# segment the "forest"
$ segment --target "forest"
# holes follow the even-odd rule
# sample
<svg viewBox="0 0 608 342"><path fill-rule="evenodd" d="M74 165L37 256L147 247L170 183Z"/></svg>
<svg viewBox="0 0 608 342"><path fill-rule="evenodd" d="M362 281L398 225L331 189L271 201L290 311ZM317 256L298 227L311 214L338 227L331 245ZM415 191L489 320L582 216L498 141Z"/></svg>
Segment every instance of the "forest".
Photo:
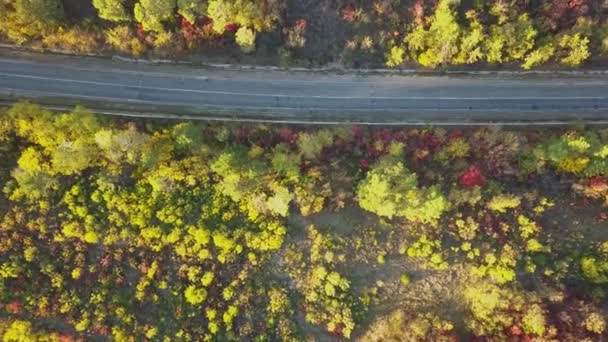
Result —
<svg viewBox="0 0 608 342"><path fill-rule="evenodd" d="M596 127L530 128L516 130L497 127L468 128L327 126L320 127L168 121L98 116L79 106L71 112L51 112L25 101L0 112L0 335L3 341L444 341L608 341L608 129Z"/></svg>
<svg viewBox="0 0 608 342"><path fill-rule="evenodd" d="M608 0L350 0L95 0L0 0L0 40L35 49L56 49L78 54L119 54L138 57L167 58L192 61L309 67L332 66L355 68L441 68L458 67L527 69L538 68L571 68L587 65L605 65L608 48Z"/></svg>

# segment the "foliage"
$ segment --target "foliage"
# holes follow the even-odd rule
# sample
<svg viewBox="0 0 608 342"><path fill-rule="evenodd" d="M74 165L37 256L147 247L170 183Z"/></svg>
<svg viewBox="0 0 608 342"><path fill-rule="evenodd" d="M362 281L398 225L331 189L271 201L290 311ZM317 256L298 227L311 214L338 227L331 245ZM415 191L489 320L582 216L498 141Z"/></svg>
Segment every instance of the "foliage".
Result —
<svg viewBox="0 0 608 342"><path fill-rule="evenodd" d="M602 284L608 283L608 258L605 257L588 256L581 258L580 265L583 274L586 279L593 283Z"/></svg>
<svg viewBox="0 0 608 342"><path fill-rule="evenodd" d="M428 30L422 26L418 26L405 38L409 49L420 64L426 67L434 67L441 64L446 64L450 62L458 52L458 47L461 31L456 19L456 12L452 6L459 1L449 0L440 0L434 14L429 20L430 24Z"/></svg>
<svg viewBox="0 0 608 342"><path fill-rule="evenodd" d="M0 335L6 340L66 341L95 338L113 340L300 341L312 338L360 338L367 341L408 340L454 341L460 333L475 339L506 340L600 340L606 337L605 287L608 282L608 245L603 236L607 190L608 130L595 128L492 131L488 129L402 128L308 128L116 119L94 115L80 107L69 113L49 111L21 102L0 114L0 179L3 185L0 231Z"/></svg>
<svg viewBox="0 0 608 342"><path fill-rule="evenodd" d="M521 199L517 196L509 194L500 194L495 196L487 203L487 207L491 210L496 211L502 213L506 212L507 209L513 209L518 207L521 203Z"/></svg>
<svg viewBox="0 0 608 342"><path fill-rule="evenodd" d="M318 12L323 6L303 9L298 4L283 0L264 1L244 0L85 0L75 3L52 0L3 0L0 15L0 33L10 41L36 48L44 47L48 42L55 41L50 47L60 47L80 54L100 51L104 48L140 56L142 48L123 48L136 43L128 39L122 45L109 39L116 23L137 30L138 38L147 45L155 56L179 58L201 46L225 52L236 43L245 54L254 52L254 43L261 32L269 32L268 39L258 39L257 44L264 51L274 51L282 64L315 65L338 61L345 66L358 65L366 67L398 67L410 58L420 66L430 68L487 63L517 65L526 70L559 61L566 68L578 67L595 55L604 54L607 44L604 13L588 0L561 0L509 5L504 1L481 2L477 0L470 2L458 0L414 1L407 3L386 1L356 4L338 3L330 11ZM58 43L61 32L81 33L87 43L96 45L85 49L76 44ZM326 28L331 23L337 27Z"/></svg>
<svg viewBox="0 0 608 342"><path fill-rule="evenodd" d="M437 240L430 240L425 236L421 236L417 241L407 248L406 252L408 257L416 258L420 258L424 260L423 265L430 268L435 269L447 269L448 263L444 259L441 252L441 241Z"/></svg>
<svg viewBox="0 0 608 342"><path fill-rule="evenodd" d="M428 340L437 341L448 341L455 336L452 323L441 319L435 315L431 314L414 314L406 312L403 310L396 310L383 317L379 318L373 322L370 328L360 340L367 342L396 341L424 341Z"/></svg>
<svg viewBox="0 0 608 342"><path fill-rule="evenodd" d="M273 27L275 13L264 13L263 8L257 5L252 0L210 0L208 4L207 14L213 21L213 29L219 33L223 33L229 24L235 24L241 27L251 28L257 31L267 31Z"/></svg>
<svg viewBox="0 0 608 342"><path fill-rule="evenodd" d="M94 7L98 10L99 17L106 20L114 22L122 22L132 20L125 7L124 0L93 0L92 3Z"/></svg>
<svg viewBox="0 0 608 342"><path fill-rule="evenodd" d="M313 226L309 226L307 230L309 246L298 246L307 248L308 254L294 245L290 246L290 252L286 259L289 270L290 277L294 280L296 285L303 295L306 307L306 321L317 324L324 324L327 330L349 338L355 326L353 315L354 297L348 292L351 285L349 281L335 270L335 262L341 260L334 252L335 247L334 243L329 237L322 234Z"/></svg>
<svg viewBox="0 0 608 342"><path fill-rule="evenodd" d="M391 156L387 156L378 161L371 169L364 180L360 183L357 189L357 198L361 207L366 210L373 212L380 216L391 218L395 216L404 217L411 221L429 223L436 222L448 207L448 203L444 196L440 193L438 187L434 186L427 188L418 188L416 174L409 172L398 158Z"/></svg>
<svg viewBox="0 0 608 342"><path fill-rule="evenodd" d="M506 23L494 25L490 28L490 35L486 43L487 55L487 61L491 63L501 63L516 60L520 60L534 47L536 37L538 33L527 14L522 14L514 21L510 21Z"/></svg>
<svg viewBox="0 0 608 342"><path fill-rule="evenodd" d="M205 2L198 0L177 0L178 14L185 18L190 24L195 24L198 17L202 16L205 12Z"/></svg>
<svg viewBox="0 0 608 342"><path fill-rule="evenodd" d="M146 48L144 44L135 35L131 28L127 26L116 26L106 32L106 42L115 49L120 52L131 54L139 58L145 52Z"/></svg>
<svg viewBox="0 0 608 342"><path fill-rule="evenodd" d="M151 31L160 32L164 31L164 27L163 22L170 20L176 7L176 0L141 0L135 4L134 11L134 17L142 26L144 30Z"/></svg>
<svg viewBox="0 0 608 342"><path fill-rule="evenodd" d="M402 47L396 46L392 46L394 47L391 47L386 56L386 66L391 67L396 67L402 64L405 60L405 51Z"/></svg>
<svg viewBox="0 0 608 342"><path fill-rule="evenodd" d="M554 55L556 50L555 46L552 43L548 43L528 53L524 60L522 67L523 69L528 70L532 68L543 64L549 61Z"/></svg>
<svg viewBox="0 0 608 342"><path fill-rule="evenodd" d="M241 48L244 52L249 53L255 51L255 42L256 36L255 32L251 29L244 27L240 27L237 31L235 35L236 42Z"/></svg>
<svg viewBox="0 0 608 342"><path fill-rule="evenodd" d="M561 59L561 62L569 66L577 66L581 64L589 58L591 54L588 47L590 42L588 38L583 36L579 32L574 34L567 34L562 36L559 40L559 46L566 51L566 55Z"/></svg>

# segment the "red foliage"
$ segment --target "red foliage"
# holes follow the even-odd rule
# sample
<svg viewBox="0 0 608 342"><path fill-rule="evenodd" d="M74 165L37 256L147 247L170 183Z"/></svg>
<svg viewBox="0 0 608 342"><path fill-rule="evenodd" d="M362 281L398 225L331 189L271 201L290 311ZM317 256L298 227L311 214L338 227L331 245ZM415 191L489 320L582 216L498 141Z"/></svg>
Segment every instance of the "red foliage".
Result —
<svg viewBox="0 0 608 342"><path fill-rule="evenodd" d="M509 330L509 334L513 335L514 336L518 336L522 335L523 331L521 329L518 325L513 325Z"/></svg>
<svg viewBox="0 0 608 342"><path fill-rule="evenodd" d="M376 141L377 139L382 140L385 144L390 143L393 139L393 131L389 129L381 129L383 130L374 131L373 135Z"/></svg>
<svg viewBox="0 0 608 342"><path fill-rule="evenodd" d="M364 136L364 129L360 126L352 126L351 130L353 139L358 142L361 142Z"/></svg>
<svg viewBox="0 0 608 342"><path fill-rule="evenodd" d="M459 184L464 187L467 188L475 186L481 186L485 184L486 180L482 173L480 167L475 164L469 166L469 169L464 174L460 176L459 180Z"/></svg>
<svg viewBox="0 0 608 342"><path fill-rule="evenodd" d="M188 42L190 42L194 41L197 37L197 31L194 25L193 25L184 18L182 16L181 23L181 28L184 39Z"/></svg>
<svg viewBox="0 0 608 342"><path fill-rule="evenodd" d="M464 134L463 134L462 130L458 129L454 129L449 132L448 137L451 139L463 137Z"/></svg>
<svg viewBox="0 0 608 342"><path fill-rule="evenodd" d="M145 30L144 30L142 25L140 24L141 25L137 25L136 29L136 33L138 38L143 41L145 41L147 34L146 36Z"/></svg>
<svg viewBox="0 0 608 342"><path fill-rule="evenodd" d="M108 326L101 326L95 329L95 330L98 335L104 336L108 336L110 332L110 330Z"/></svg>
<svg viewBox="0 0 608 342"><path fill-rule="evenodd" d="M17 314L21 313L22 309L21 305L19 301L14 301L6 305L6 309L9 313L13 314Z"/></svg>
<svg viewBox="0 0 608 342"><path fill-rule="evenodd" d="M419 147L433 151L440 147L441 143L441 142L437 136L430 132L426 132L420 137L419 142Z"/></svg>
<svg viewBox="0 0 608 342"><path fill-rule="evenodd" d="M238 24L234 23L230 23L225 26L225 30L232 33L236 32L239 28L240 26Z"/></svg>
<svg viewBox="0 0 608 342"><path fill-rule="evenodd" d="M367 169L369 167L369 163L367 159L361 159L359 163L361 169Z"/></svg>
<svg viewBox="0 0 608 342"><path fill-rule="evenodd" d="M413 18L416 25L423 25L424 21L424 0L416 0L415 4L409 9L409 11Z"/></svg>
<svg viewBox="0 0 608 342"><path fill-rule="evenodd" d="M235 141L239 144L247 144L252 134L251 130L245 127L241 127L236 130L235 135Z"/></svg>
<svg viewBox="0 0 608 342"><path fill-rule="evenodd" d="M346 22L351 22L355 21L356 17L356 13L354 7L351 5L349 5L342 9L342 16L343 20L348 21Z"/></svg>
<svg viewBox="0 0 608 342"><path fill-rule="evenodd" d="M552 29L557 30L571 27L576 21L578 17L587 15L589 11L589 7L588 0L552 0L546 8L545 13Z"/></svg>
<svg viewBox="0 0 608 342"><path fill-rule="evenodd" d="M338 337L342 337L343 335L343 328L344 328L342 324L338 324L334 330L330 332L334 335Z"/></svg>
<svg viewBox="0 0 608 342"><path fill-rule="evenodd" d="M295 27L297 30L301 30L301 31L305 30L305 29L307 25L307 21L304 19L298 19L296 22Z"/></svg>
<svg viewBox="0 0 608 342"><path fill-rule="evenodd" d="M290 145L294 145L296 143L298 136L298 134L291 129L286 127L279 129L279 136L281 141L285 143Z"/></svg>
<svg viewBox="0 0 608 342"><path fill-rule="evenodd" d="M76 341L74 337L70 335L63 333L59 335L59 341L62 342L72 342Z"/></svg>
<svg viewBox="0 0 608 342"><path fill-rule="evenodd" d="M596 177L592 177L589 181L589 186L593 191L601 193L607 191L608 191L608 178L601 176L594 176Z"/></svg>

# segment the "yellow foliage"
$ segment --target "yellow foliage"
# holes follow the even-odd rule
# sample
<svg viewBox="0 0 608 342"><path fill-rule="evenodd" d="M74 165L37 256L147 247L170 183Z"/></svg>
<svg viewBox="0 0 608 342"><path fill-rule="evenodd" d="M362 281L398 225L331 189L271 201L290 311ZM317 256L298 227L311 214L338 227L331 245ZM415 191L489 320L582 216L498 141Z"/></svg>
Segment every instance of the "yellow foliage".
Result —
<svg viewBox="0 0 608 342"><path fill-rule="evenodd" d="M576 174L580 173L585 170L590 161L590 159L586 157L574 157L570 156L565 158L558 163L557 167L558 169L565 172Z"/></svg>

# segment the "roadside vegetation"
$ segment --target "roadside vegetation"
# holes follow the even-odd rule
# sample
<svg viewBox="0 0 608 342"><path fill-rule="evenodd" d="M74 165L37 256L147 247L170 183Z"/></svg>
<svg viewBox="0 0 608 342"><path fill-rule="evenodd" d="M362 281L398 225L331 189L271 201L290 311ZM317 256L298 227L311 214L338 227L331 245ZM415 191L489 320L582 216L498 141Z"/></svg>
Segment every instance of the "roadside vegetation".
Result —
<svg viewBox="0 0 608 342"><path fill-rule="evenodd" d="M147 121L96 116L79 107L70 113L53 113L22 102L0 114L0 318L2 341L209 341L216 340L289 341L355 340L364 341L430 341L485 340L600 341L608 339L608 130L599 128L525 129L362 128L358 126L327 128Z"/></svg>
<svg viewBox="0 0 608 342"><path fill-rule="evenodd" d="M454 0L377 0L373 1L285 0L254 1L245 0L0 0L0 35L7 41L31 47L61 49L79 53L118 53L135 56L168 57L179 59L301 66L337 65L349 67L414 67L435 68L470 65L489 68L502 67L529 69L545 65L569 68L582 65L590 61L603 62L608 51L608 2L601 0L541 0L535 1L513 0L468 1Z"/></svg>

